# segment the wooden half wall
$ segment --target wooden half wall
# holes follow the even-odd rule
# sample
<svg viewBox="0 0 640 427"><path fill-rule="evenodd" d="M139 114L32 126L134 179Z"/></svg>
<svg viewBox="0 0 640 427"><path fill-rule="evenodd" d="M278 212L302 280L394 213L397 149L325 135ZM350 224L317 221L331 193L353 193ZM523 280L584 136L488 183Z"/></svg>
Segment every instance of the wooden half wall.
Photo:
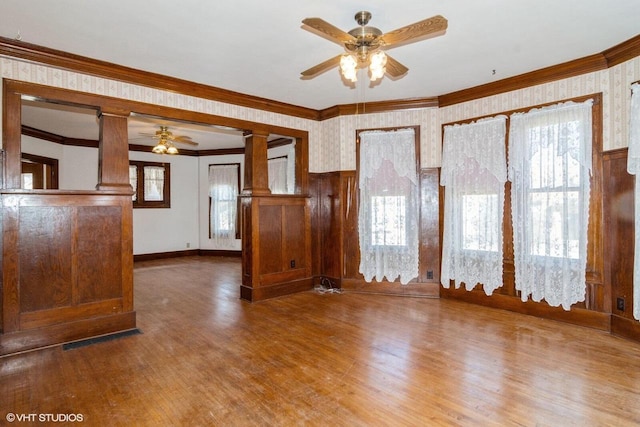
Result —
<svg viewBox="0 0 640 427"><path fill-rule="evenodd" d="M3 80L3 118L4 180L0 189L2 244L0 295L0 356L52 345L136 328L136 316L133 305L132 193L128 173L127 109L103 97L9 80ZM100 125L98 184L95 191L31 190L21 188L21 112L23 96L67 104L86 106L95 109Z"/></svg>
<svg viewBox="0 0 640 427"><path fill-rule="evenodd" d="M242 299L254 302L312 289L311 262L311 227L308 195L264 195L262 196L241 196L241 218L243 261L240 294Z"/></svg>

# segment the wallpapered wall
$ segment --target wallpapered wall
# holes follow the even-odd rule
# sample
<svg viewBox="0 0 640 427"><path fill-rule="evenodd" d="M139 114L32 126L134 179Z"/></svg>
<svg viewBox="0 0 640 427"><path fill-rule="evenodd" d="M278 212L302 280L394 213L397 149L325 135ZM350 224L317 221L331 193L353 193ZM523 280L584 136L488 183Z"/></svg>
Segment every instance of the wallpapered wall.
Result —
<svg viewBox="0 0 640 427"><path fill-rule="evenodd" d="M441 124L472 118L480 117L599 92L603 92L603 146L605 150L628 147L628 131L630 96L630 84L640 79L640 56L609 69L446 107L409 110L383 113L342 116L320 122L223 103L57 69L3 56L0 60L0 77L7 78L121 98L142 102L286 127L309 131L310 172L321 172L355 169L355 129L364 129L421 125L421 167L439 167L441 155Z"/></svg>

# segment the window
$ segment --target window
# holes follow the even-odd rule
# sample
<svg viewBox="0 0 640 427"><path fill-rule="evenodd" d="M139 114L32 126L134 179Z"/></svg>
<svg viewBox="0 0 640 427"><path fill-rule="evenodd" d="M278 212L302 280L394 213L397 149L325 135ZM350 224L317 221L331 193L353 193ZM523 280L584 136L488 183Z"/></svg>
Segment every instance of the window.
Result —
<svg viewBox="0 0 640 427"><path fill-rule="evenodd" d="M139 161L130 161L129 170L129 175L130 183L134 191L132 198L134 208L170 208L170 163L162 163Z"/></svg>
<svg viewBox="0 0 640 427"><path fill-rule="evenodd" d="M240 183L240 164L234 164L209 165L209 171L208 175L209 179L210 213L209 217L210 221L210 239L215 240L220 247L230 246L232 241L239 238L239 230L237 210L237 197L239 193Z"/></svg>
<svg viewBox="0 0 640 427"><path fill-rule="evenodd" d="M371 196L372 209L371 222L371 244L377 246L402 246L406 245L406 209L405 196Z"/></svg>
<svg viewBox="0 0 640 427"><path fill-rule="evenodd" d="M382 281L384 277L391 282L399 278L401 284L406 284L411 280L418 277L419 254L418 229L419 190L417 168L416 134L413 128L387 131L372 131L360 132L359 155L359 180L360 199L358 217L358 225L360 252L360 271L366 281Z"/></svg>
<svg viewBox="0 0 640 427"><path fill-rule="evenodd" d="M461 125L449 125L444 127L443 158L441 176L441 186L446 186L441 279L442 286L448 288L452 279L458 289L463 282L467 290L472 290L480 282L486 294L491 295L495 290L503 285L503 210L505 197L506 165L505 149L506 115Z"/></svg>
<svg viewBox="0 0 640 427"><path fill-rule="evenodd" d="M511 192L514 244L514 258L516 289L521 291L521 297L524 302L530 297L535 301L545 299L550 306L561 306L568 311L571 305L585 299L586 286L587 238L589 213L590 179L592 164L592 99L581 103L569 102L511 115L509 146L509 179L512 183Z"/></svg>

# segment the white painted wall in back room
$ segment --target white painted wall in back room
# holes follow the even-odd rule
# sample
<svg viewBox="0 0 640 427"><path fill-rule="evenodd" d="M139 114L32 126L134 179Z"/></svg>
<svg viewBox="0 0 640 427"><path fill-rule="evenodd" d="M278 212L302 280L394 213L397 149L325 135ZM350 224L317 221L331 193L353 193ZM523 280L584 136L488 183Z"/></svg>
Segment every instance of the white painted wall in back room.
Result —
<svg viewBox="0 0 640 427"><path fill-rule="evenodd" d="M130 160L170 163L171 183L171 208L142 208L133 210L133 233L134 255L143 254L169 252L187 250L187 243L191 244L189 249L199 249L198 215L199 211L198 184L198 158L189 156L160 156L152 153L136 152L130 152Z"/></svg>

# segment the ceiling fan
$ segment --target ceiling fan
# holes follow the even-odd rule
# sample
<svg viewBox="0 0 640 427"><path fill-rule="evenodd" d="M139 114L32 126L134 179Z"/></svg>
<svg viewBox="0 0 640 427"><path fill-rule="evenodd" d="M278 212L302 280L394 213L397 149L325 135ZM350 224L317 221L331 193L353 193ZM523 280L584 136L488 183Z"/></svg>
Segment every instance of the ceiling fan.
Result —
<svg viewBox="0 0 640 427"><path fill-rule="evenodd" d="M302 79L309 79L339 64L344 77L353 82L357 81L356 74L357 68L369 65L372 81L382 77L386 73L395 79L407 73L408 68L385 53L384 50L430 37L442 35L446 31L448 22L444 17L437 15L392 31L385 33L375 27L367 25L372 16L370 12L360 11L354 17L359 26L347 33L319 18L307 18L302 21L304 29L314 29L345 48L346 53L332 58L302 72Z"/></svg>
<svg viewBox="0 0 640 427"><path fill-rule="evenodd" d="M191 137L187 136L177 136L168 130L168 126L160 125L160 129L153 134L147 133L140 133L140 135L158 140L157 144L153 147L152 152L159 154L177 154L178 151L174 144L176 143L187 144L197 146L197 142L192 141Z"/></svg>

